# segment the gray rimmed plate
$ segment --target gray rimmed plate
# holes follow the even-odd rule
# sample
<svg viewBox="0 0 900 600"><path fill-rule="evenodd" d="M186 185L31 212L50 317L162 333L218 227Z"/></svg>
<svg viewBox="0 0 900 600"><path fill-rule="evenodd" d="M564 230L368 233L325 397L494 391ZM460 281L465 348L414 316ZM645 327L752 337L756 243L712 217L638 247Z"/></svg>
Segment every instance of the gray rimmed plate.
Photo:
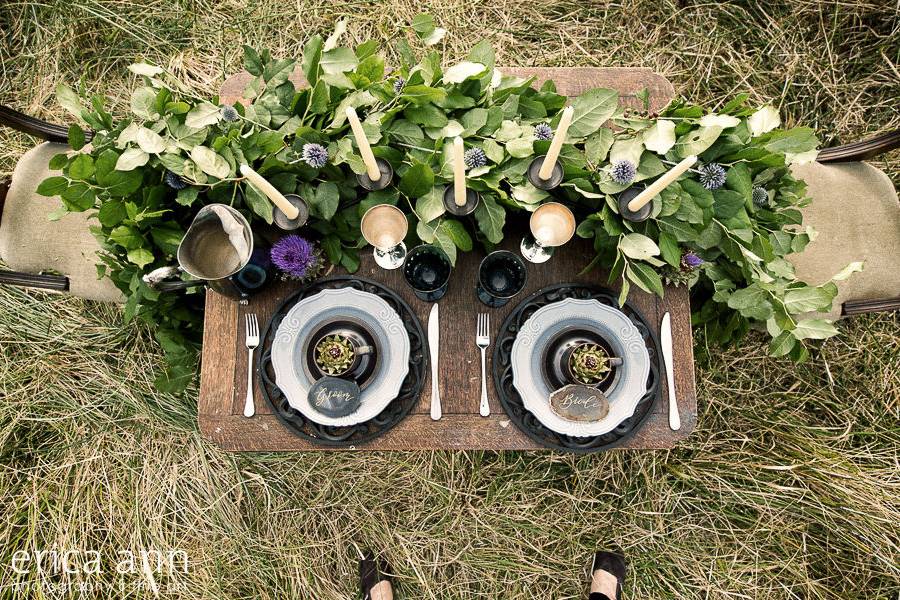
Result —
<svg viewBox="0 0 900 600"><path fill-rule="evenodd" d="M577 437L590 437L606 434L633 414L646 389L646 383L650 370L650 358L644 341L637 328L624 313L595 300L575 299L570 298L540 308L523 325L513 344L511 358L514 385L521 397L523 404L543 425L556 432ZM599 334L610 347L614 355L623 358L623 363L617 370L615 379L605 393L609 401L609 412L603 419L592 422L580 422L566 419L551 411L549 397L553 390L545 377L542 363L547 345L562 332L568 331L585 330Z"/></svg>
<svg viewBox="0 0 900 600"><path fill-rule="evenodd" d="M370 420L376 416L398 395L409 369L410 342L400 317L384 300L373 294L350 288L324 290L299 302L291 308L280 323L271 346L271 359L277 386L285 395L290 405L313 422L331 426L348 426ZM377 365L369 383L361 394L359 410L349 415L340 417L328 417L315 410L306 397L315 380L305 364L306 347L313 333L324 323L341 319L364 323L374 335L378 354Z"/></svg>

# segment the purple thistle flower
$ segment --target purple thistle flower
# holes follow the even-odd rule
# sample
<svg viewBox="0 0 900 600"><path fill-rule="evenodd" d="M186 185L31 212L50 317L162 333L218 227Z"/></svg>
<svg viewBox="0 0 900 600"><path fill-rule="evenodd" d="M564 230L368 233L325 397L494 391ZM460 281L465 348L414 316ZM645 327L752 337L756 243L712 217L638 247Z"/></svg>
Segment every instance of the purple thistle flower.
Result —
<svg viewBox="0 0 900 600"><path fill-rule="evenodd" d="M551 140L553 135L553 131L549 124L545 123L541 123L536 125L534 131L534 137L536 140L540 140L544 141Z"/></svg>
<svg viewBox="0 0 900 600"><path fill-rule="evenodd" d="M166 171L164 177L164 181L166 185L173 189L177 190L181 190L186 188L190 185L185 181L177 174L171 171Z"/></svg>
<svg viewBox="0 0 900 600"><path fill-rule="evenodd" d="M270 254L274 264L290 278L302 279L315 273L320 265L320 258L317 250L314 245L298 235L292 234L282 238L272 246Z"/></svg>
<svg viewBox="0 0 900 600"><path fill-rule="evenodd" d="M614 182L620 185L626 185L632 182L636 174L636 166L631 162L627 160L620 160L612 165L611 175Z"/></svg>
<svg viewBox="0 0 900 600"><path fill-rule="evenodd" d="M310 167L317 168L321 168L328 162L328 152L326 148L320 144L308 143L302 147L302 160L307 163Z"/></svg>
<svg viewBox="0 0 900 600"><path fill-rule="evenodd" d="M402 90L406 83L405 79L402 77L397 77L394 81L393 86L394 94L399 95L402 91Z"/></svg>
<svg viewBox="0 0 900 600"><path fill-rule="evenodd" d="M693 270L702 265L705 261L692 251L687 251L682 255L681 262L682 268L686 270Z"/></svg>
<svg viewBox="0 0 900 600"><path fill-rule="evenodd" d="M699 168L700 173L699 178L701 184L708 190L714 191L720 189L724 184L726 180L726 170L720 165L716 163L708 163Z"/></svg>

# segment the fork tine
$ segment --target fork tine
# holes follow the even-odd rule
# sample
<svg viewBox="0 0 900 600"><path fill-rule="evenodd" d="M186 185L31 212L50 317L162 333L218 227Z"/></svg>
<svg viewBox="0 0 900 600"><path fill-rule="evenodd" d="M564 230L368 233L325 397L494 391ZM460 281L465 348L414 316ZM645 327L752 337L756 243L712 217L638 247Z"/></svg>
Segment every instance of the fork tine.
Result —
<svg viewBox="0 0 900 600"><path fill-rule="evenodd" d="M484 336L488 336L490 332L490 317L489 313L485 313L485 331Z"/></svg>
<svg viewBox="0 0 900 600"><path fill-rule="evenodd" d="M254 337L258 337L259 335L259 328L257 316L254 312L251 316L252 316L253 329L254 333Z"/></svg>

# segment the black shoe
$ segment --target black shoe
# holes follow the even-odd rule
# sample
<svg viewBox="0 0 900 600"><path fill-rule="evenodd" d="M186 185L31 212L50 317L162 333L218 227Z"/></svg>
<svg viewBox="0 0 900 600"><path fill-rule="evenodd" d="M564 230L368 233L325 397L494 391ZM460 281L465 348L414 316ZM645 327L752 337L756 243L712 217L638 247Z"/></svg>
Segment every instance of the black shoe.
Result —
<svg viewBox="0 0 900 600"><path fill-rule="evenodd" d="M620 600L626 574L626 562L623 556L611 552L601 551L597 551L593 557L592 562L590 567L589 578L592 579L595 572L600 571L604 571L614 576L617 580L616 598L609 598L604 594L597 592L592 592L588 600Z"/></svg>
<svg viewBox="0 0 900 600"><path fill-rule="evenodd" d="M360 589L363 600L392 600L393 596L392 589L389 578L385 573L387 570L386 566L383 562L376 559L372 553L367 551L362 557L359 562L360 580Z"/></svg>

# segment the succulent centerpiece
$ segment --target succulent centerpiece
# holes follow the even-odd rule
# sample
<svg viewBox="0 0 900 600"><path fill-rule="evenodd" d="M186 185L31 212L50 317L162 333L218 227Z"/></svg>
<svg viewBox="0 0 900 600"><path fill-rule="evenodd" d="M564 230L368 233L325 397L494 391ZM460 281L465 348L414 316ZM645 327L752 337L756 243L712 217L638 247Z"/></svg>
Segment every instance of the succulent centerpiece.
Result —
<svg viewBox="0 0 900 600"><path fill-rule="evenodd" d="M569 367L573 375L580 383L592 385L601 381L611 369L611 362L605 350L600 345L587 343L578 346L572 353L569 359Z"/></svg>
<svg viewBox="0 0 900 600"><path fill-rule="evenodd" d="M349 338L341 335L330 335L319 341L315 349L315 358L316 364L323 372L333 376L339 376L349 371L356 357L356 353L353 344Z"/></svg>

